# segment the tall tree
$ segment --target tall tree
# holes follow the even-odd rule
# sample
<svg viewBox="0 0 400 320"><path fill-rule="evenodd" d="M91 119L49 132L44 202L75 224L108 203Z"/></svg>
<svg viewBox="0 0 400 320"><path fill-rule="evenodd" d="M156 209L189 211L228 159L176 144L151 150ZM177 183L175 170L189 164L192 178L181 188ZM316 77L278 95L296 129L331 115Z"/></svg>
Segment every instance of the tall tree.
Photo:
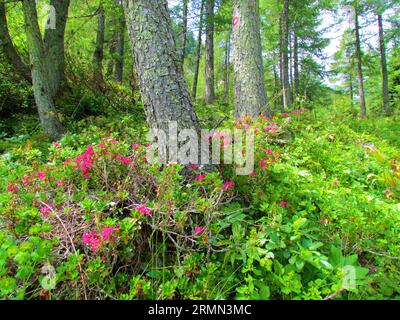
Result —
<svg viewBox="0 0 400 320"><path fill-rule="evenodd" d="M189 0L183 0L183 11L182 35L181 33L182 41L182 63L183 65L184 61L186 54L187 37L188 25L188 8Z"/></svg>
<svg viewBox="0 0 400 320"><path fill-rule="evenodd" d="M206 0L206 43L205 66L205 101L210 104L214 102L216 98L215 94L214 65L214 31L215 19L214 15L215 5L215 0Z"/></svg>
<svg viewBox="0 0 400 320"><path fill-rule="evenodd" d="M227 37L225 41L225 68L224 87L224 100L227 105L229 101L229 95L230 75L230 64L231 44L231 33L230 30L227 34Z"/></svg>
<svg viewBox="0 0 400 320"><path fill-rule="evenodd" d="M232 38L235 94L235 107L237 116L257 115L263 112L269 113L267 106L267 100L264 79L264 74L260 33L259 0L233 0L233 29Z"/></svg>
<svg viewBox="0 0 400 320"><path fill-rule="evenodd" d="M124 0L124 7L135 60L135 64L139 79L140 87L149 126L153 128L160 128L166 130L171 121L177 122L178 129L189 128L201 131L186 84L180 60L180 51L176 47L170 18L168 12L167 2L163 0Z"/></svg>
<svg viewBox="0 0 400 320"><path fill-rule="evenodd" d="M119 16L118 17L117 29L116 40L116 45L115 52L116 56L115 60L115 80L118 82L122 82L123 78L124 63L125 43L125 31L126 25L125 18L123 12L118 12ZM117 1L117 2L117 3L120 7L122 4L120 0Z"/></svg>
<svg viewBox="0 0 400 320"><path fill-rule="evenodd" d="M32 82L31 71L29 67L23 60L19 54L13 43L9 33L7 22L6 13L6 8L4 3L0 1L0 43L3 52L8 61L14 68L20 76L26 80L31 83Z"/></svg>
<svg viewBox="0 0 400 320"><path fill-rule="evenodd" d="M282 23L281 32L281 71L282 83L283 105L284 109L286 110L291 107L292 101L290 84L289 77L289 0L283 0L283 6L281 18L281 25Z"/></svg>
<svg viewBox="0 0 400 320"><path fill-rule="evenodd" d="M105 17L104 8L101 3L97 11L98 22L96 36L96 45L93 57L93 82L95 86L101 89L104 85L103 70L104 46L105 38Z"/></svg>
<svg viewBox="0 0 400 320"><path fill-rule="evenodd" d="M379 35L380 53L381 60L382 82L383 107L386 114L390 113L389 112L389 96L388 73L387 65L386 50L386 46L384 34L383 19L382 13L378 11L377 15Z"/></svg>
<svg viewBox="0 0 400 320"><path fill-rule="evenodd" d="M366 116L366 109L364 89L364 82L362 64L362 58L361 43L360 36L359 15L359 11L360 9L356 0L353 5L354 11L355 45L356 56L357 62L357 67L359 87L360 106L361 116L364 117Z"/></svg>
<svg viewBox="0 0 400 320"><path fill-rule="evenodd" d="M54 11L55 17L55 23L54 27L46 28L44 39L44 47L46 58L51 96L56 97L65 80L65 50L64 39L70 1L71 0L50 0L50 6L56 10ZM52 20L52 17L48 18Z"/></svg>
<svg viewBox="0 0 400 320"><path fill-rule="evenodd" d="M49 81L49 73L47 67L44 45L38 22L38 19L35 1L22 0L24 16L25 26L29 51L33 86L33 90L41 124L45 132L54 139L59 139L63 132L63 129L58 117L51 92L51 87Z"/></svg>
<svg viewBox="0 0 400 320"><path fill-rule="evenodd" d="M201 0L200 17L199 23L199 27L197 43L195 61L195 68L193 84L192 93L193 99L195 100L197 96L197 92L199 73L201 56L202 42L202 38L204 19L204 12L205 0Z"/></svg>

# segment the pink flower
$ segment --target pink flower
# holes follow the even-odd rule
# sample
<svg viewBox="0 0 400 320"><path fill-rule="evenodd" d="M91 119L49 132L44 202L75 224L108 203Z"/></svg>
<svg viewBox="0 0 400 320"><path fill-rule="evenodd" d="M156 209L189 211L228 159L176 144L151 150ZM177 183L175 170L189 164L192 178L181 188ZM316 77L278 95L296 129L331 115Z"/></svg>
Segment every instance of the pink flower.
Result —
<svg viewBox="0 0 400 320"><path fill-rule="evenodd" d="M30 178L31 177L27 176L26 177L25 176L21 182L24 186L26 186L30 184Z"/></svg>
<svg viewBox="0 0 400 320"><path fill-rule="evenodd" d="M262 159L260 163L260 164L263 168L267 168L267 164L265 159Z"/></svg>
<svg viewBox="0 0 400 320"><path fill-rule="evenodd" d="M50 214L53 210L51 207L46 205L47 206L44 206L39 210L41 214L45 215L45 216Z"/></svg>
<svg viewBox="0 0 400 320"><path fill-rule="evenodd" d="M112 233L116 230L113 226L109 227L103 227L103 230L101 232L102 237L104 241L106 241L112 237Z"/></svg>
<svg viewBox="0 0 400 320"><path fill-rule="evenodd" d="M117 156L116 159L125 165L127 165L127 166L131 164L131 162L130 158L121 156Z"/></svg>
<svg viewBox="0 0 400 320"><path fill-rule="evenodd" d="M91 168L93 164L94 159L93 161L94 153L93 148L90 144L84 153L78 156L75 161L76 169L77 170L81 170L81 171L83 175L84 179L89 179L89 171Z"/></svg>
<svg viewBox="0 0 400 320"><path fill-rule="evenodd" d="M282 113L281 116L284 117L288 117L291 116L287 113Z"/></svg>
<svg viewBox="0 0 400 320"><path fill-rule="evenodd" d="M232 181L228 181L224 183L222 187L223 192L224 191L227 191L228 190L234 186L234 182Z"/></svg>
<svg viewBox="0 0 400 320"><path fill-rule="evenodd" d="M202 174L197 176L195 180L198 182L203 182L207 175L208 174L204 173Z"/></svg>
<svg viewBox="0 0 400 320"><path fill-rule="evenodd" d="M12 184L7 187L7 191L14 194L18 192L20 189L17 185L13 184Z"/></svg>
<svg viewBox="0 0 400 320"><path fill-rule="evenodd" d="M278 129L276 125L272 124L270 125L268 125L265 129L266 132L274 133L277 132Z"/></svg>
<svg viewBox="0 0 400 320"><path fill-rule="evenodd" d="M58 142L54 142L52 145L57 148L60 148L61 146L62 145Z"/></svg>
<svg viewBox="0 0 400 320"><path fill-rule="evenodd" d="M70 159L66 159L65 162L65 164L70 164L71 162L71 160Z"/></svg>
<svg viewBox="0 0 400 320"><path fill-rule="evenodd" d="M287 206L287 202L285 201L281 201L280 205L282 208L286 208Z"/></svg>
<svg viewBox="0 0 400 320"><path fill-rule="evenodd" d="M197 165L195 164L190 164L190 169L192 170L196 170L197 169Z"/></svg>
<svg viewBox="0 0 400 320"><path fill-rule="evenodd" d="M89 232L91 233L84 233L83 236L83 240L85 244L90 245L91 245L93 251L97 251L98 248L101 244L101 239L99 235L94 231Z"/></svg>
<svg viewBox="0 0 400 320"><path fill-rule="evenodd" d="M198 226L195 228L195 235L197 236L201 234L205 229L204 227Z"/></svg>
<svg viewBox="0 0 400 320"><path fill-rule="evenodd" d="M46 179L46 175L45 172L41 171L38 171L38 178L41 180L45 180Z"/></svg>
<svg viewBox="0 0 400 320"><path fill-rule="evenodd" d="M98 146L98 148L102 149L106 149L106 146L103 144L101 142Z"/></svg>
<svg viewBox="0 0 400 320"><path fill-rule="evenodd" d="M57 183L57 187L62 187L63 186L63 182L62 181L58 181Z"/></svg>
<svg viewBox="0 0 400 320"><path fill-rule="evenodd" d="M272 155L273 154L273 150L271 149L269 149L265 152L269 155Z"/></svg>
<svg viewBox="0 0 400 320"><path fill-rule="evenodd" d="M140 147L140 144L137 144L137 143L133 145L132 150L135 151Z"/></svg>
<svg viewBox="0 0 400 320"><path fill-rule="evenodd" d="M151 216L151 209L146 206L147 205L141 204L136 207L136 211L144 215L145 216Z"/></svg>

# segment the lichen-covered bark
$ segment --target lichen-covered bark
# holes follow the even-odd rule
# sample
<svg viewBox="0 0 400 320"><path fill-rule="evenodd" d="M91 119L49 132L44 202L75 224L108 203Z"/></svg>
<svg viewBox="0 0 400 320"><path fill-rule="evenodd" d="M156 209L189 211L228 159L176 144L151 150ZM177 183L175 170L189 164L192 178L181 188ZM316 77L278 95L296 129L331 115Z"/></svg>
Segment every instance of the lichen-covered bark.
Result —
<svg viewBox="0 0 400 320"><path fill-rule="evenodd" d="M104 44L105 40L105 16L104 9L102 5L100 5L97 12L98 20L97 32L96 39L96 45L93 57L93 82L98 88L102 88L104 84L103 71Z"/></svg>
<svg viewBox="0 0 400 320"><path fill-rule="evenodd" d="M191 128L199 130L199 125L184 78L180 51L176 47L172 30L172 26L167 7L167 0L124 0L124 5L129 32L132 44L136 68L148 123L151 128L158 128L167 130L170 121L177 121L178 129Z"/></svg>
<svg viewBox="0 0 400 320"><path fill-rule="evenodd" d="M264 112L269 114L264 79L264 74L260 33L259 0L233 0L233 23L232 42L233 56L234 76L235 98L235 107L237 116L258 115Z"/></svg>
<svg viewBox="0 0 400 320"><path fill-rule="evenodd" d="M46 29L44 37L44 46L46 58L51 96L53 97L57 96L62 85L65 80L65 76L64 72L65 66L65 52L64 39L70 1L71 0L50 0L50 6L54 7L56 16L55 24L55 29L51 28Z"/></svg>
<svg viewBox="0 0 400 320"><path fill-rule="evenodd" d="M118 82L122 82L123 76L124 63L125 41L124 34L125 36L125 20L123 16L121 16L118 23L118 31L116 37L116 46L115 51L116 49L115 68L115 80Z"/></svg>
<svg viewBox="0 0 400 320"><path fill-rule="evenodd" d="M291 107L292 101L290 85L289 76L289 0L283 0L283 8L281 20L282 26L281 38L282 60L281 66L282 70L281 72L282 80L283 101L284 109L286 110Z"/></svg>
<svg viewBox="0 0 400 320"><path fill-rule="evenodd" d="M355 42L356 52L357 64L358 78L359 86L360 106L361 116L364 117L366 116L366 108L364 90L362 63L360 38L359 25L359 20L357 4L355 5L354 12L355 34L355 38L356 38Z"/></svg>
<svg viewBox="0 0 400 320"><path fill-rule="evenodd" d="M193 99L196 99L197 95L197 91L199 72L200 62L201 56L202 40L202 36L204 20L204 10L205 0L201 0L200 18L198 35L196 52L195 69L193 85L192 91Z"/></svg>
<svg viewBox="0 0 400 320"><path fill-rule="evenodd" d="M382 13L377 15L378 19L379 38L380 48L381 61L382 83L383 106L383 107L386 114L389 114L390 111L389 98L388 73L387 65L386 52L386 47L384 34Z"/></svg>
<svg viewBox="0 0 400 320"><path fill-rule="evenodd" d="M6 16L6 10L4 2L0 2L0 44L3 52L9 63L13 66L20 76L26 80L31 83L32 81L31 72L29 68L23 60L17 51L11 39L8 28Z"/></svg>
<svg viewBox="0 0 400 320"><path fill-rule="evenodd" d="M210 104L214 102L216 97L215 97L214 60L214 14L215 0L206 0L206 43L205 66L205 101Z"/></svg>
<svg viewBox="0 0 400 320"><path fill-rule="evenodd" d="M46 59L43 41L39 27L35 1L23 0L23 8L25 25L30 58L31 69L33 85L33 90L40 120L44 131L54 139L59 139L63 132L63 129L59 120L51 94L50 86L48 78L48 72L46 64Z"/></svg>
<svg viewBox="0 0 400 320"><path fill-rule="evenodd" d="M184 64L184 60L186 55L187 37L188 23L188 4L189 0L183 0L183 16L182 35L181 33L182 41L182 65Z"/></svg>

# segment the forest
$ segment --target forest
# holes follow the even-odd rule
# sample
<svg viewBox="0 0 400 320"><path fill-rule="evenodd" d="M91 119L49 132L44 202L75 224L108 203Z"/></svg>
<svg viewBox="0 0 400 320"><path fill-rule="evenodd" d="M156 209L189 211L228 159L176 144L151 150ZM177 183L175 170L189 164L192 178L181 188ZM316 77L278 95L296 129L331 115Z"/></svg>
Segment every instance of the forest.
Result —
<svg viewBox="0 0 400 320"><path fill-rule="evenodd" d="M400 0L0 0L0 300L398 300L400 296Z"/></svg>

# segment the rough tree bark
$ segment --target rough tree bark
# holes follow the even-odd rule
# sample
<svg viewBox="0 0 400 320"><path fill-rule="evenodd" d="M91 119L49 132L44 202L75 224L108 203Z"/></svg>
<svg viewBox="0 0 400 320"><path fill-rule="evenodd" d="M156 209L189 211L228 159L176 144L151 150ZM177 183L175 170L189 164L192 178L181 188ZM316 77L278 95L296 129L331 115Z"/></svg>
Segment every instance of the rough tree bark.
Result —
<svg viewBox="0 0 400 320"><path fill-rule="evenodd" d="M227 105L229 101L229 95L230 75L230 64L231 44L231 32L228 32L225 45L225 69L224 88L224 101Z"/></svg>
<svg viewBox="0 0 400 320"><path fill-rule="evenodd" d="M198 84L199 72L201 56L202 40L202 36L204 20L204 12L205 0L202 0L201 3L200 16L199 27L199 31L198 35L196 52L195 69L193 85L192 94L194 100L196 99L197 95L197 88Z"/></svg>
<svg viewBox="0 0 400 320"><path fill-rule="evenodd" d="M119 20L118 30L116 38L116 47L115 76L115 80L118 82L122 82L123 76L124 63L125 43L125 37L124 39L125 31L125 26L126 26L124 17L122 14Z"/></svg>
<svg viewBox="0 0 400 320"><path fill-rule="evenodd" d="M388 74L387 65L386 52L386 48L384 34L383 21L382 14L378 14L378 20L379 36L380 50L381 60L382 82L383 107L386 114L389 114L390 110L389 101L389 97Z"/></svg>
<svg viewBox="0 0 400 320"><path fill-rule="evenodd" d="M356 52L357 66L358 78L359 86L360 106L361 116L364 117L366 116L366 107L365 102L364 87L363 78L362 61L361 46L360 42L359 21L359 15L357 5L357 3L354 8L354 13L355 35L355 46Z"/></svg>
<svg viewBox="0 0 400 320"><path fill-rule="evenodd" d="M260 33L259 0L233 0L233 27L232 38L233 58L234 76L235 98L235 107L237 116L258 115L264 112L269 113L264 82L264 74Z"/></svg>
<svg viewBox="0 0 400 320"><path fill-rule="evenodd" d="M298 40L298 36L296 30L294 30L293 40L294 44L293 53L293 57L294 77L294 93L296 98L298 97L299 93L299 83L300 79L299 72L299 59Z"/></svg>
<svg viewBox="0 0 400 320"><path fill-rule="evenodd" d="M189 128L200 132L200 128L185 81L182 68L180 51L176 49L171 22L168 12L166 0L124 0L124 4L129 33L131 39L138 77L148 123L151 128L159 128L167 131L170 121L177 122L178 130Z"/></svg>
<svg viewBox="0 0 400 320"><path fill-rule="evenodd" d="M22 0L24 17L28 46L29 50L34 95L41 123L44 130L48 135L54 139L60 138L63 132L63 129L58 117L51 94L47 68L46 63L46 59L43 41L39 27L36 6L36 2L29 0Z"/></svg>
<svg viewBox="0 0 400 320"><path fill-rule="evenodd" d="M47 28L44 37L44 47L48 72L50 89L50 93L53 98L57 96L65 80L65 52L64 39L70 1L71 0L50 0L50 4L55 10L55 28Z"/></svg>
<svg viewBox="0 0 400 320"><path fill-rule="evenodd" d="M104 9L102 5L100 5L97 12L98 20L97 32L96 41L96 46L93 57L93 82L95 86L99 88L103 88L104 84L103 71L104 45L105 39L105 16Z"/></svg>
<svg viewBox="0 0 400 320"><path fill-rule="evenodd" d="M31 71L29 67L23 60L17 51L11 39L7 24L5 3L0 2L0 43L3 52L6 58L20 76L29 82L32 83Z"/></svg>
<svg viewBox="0 0 400 320"><path fill-rule="evenodd" d="M290 87L289 78L289 0L283 0L283 8L281 21L282 25L282 29L281 38L282 49L281 53L282 57L281 59L282 61L281 65L282 71L281 70L282 81L283 103L284 110L290 109L292 102L291 91Z"/></svg>
<svg viewBox="0 0 400 320"><path fill-rule="evenodd" d="M214 14L215 0L206 0L206 46L205 69L205 99L206 103L210 104L214 102L216 98L215 93L214 65Z"/></svg>
<svg viewBox="0 0 400 320"><path fill-rule="evenodd" d="M182 65L184 64L184 60L186 55L187 37L188 19L188 4L189 0L183 0L183 18L182 35L181 33L182 41Z"/></svg>

